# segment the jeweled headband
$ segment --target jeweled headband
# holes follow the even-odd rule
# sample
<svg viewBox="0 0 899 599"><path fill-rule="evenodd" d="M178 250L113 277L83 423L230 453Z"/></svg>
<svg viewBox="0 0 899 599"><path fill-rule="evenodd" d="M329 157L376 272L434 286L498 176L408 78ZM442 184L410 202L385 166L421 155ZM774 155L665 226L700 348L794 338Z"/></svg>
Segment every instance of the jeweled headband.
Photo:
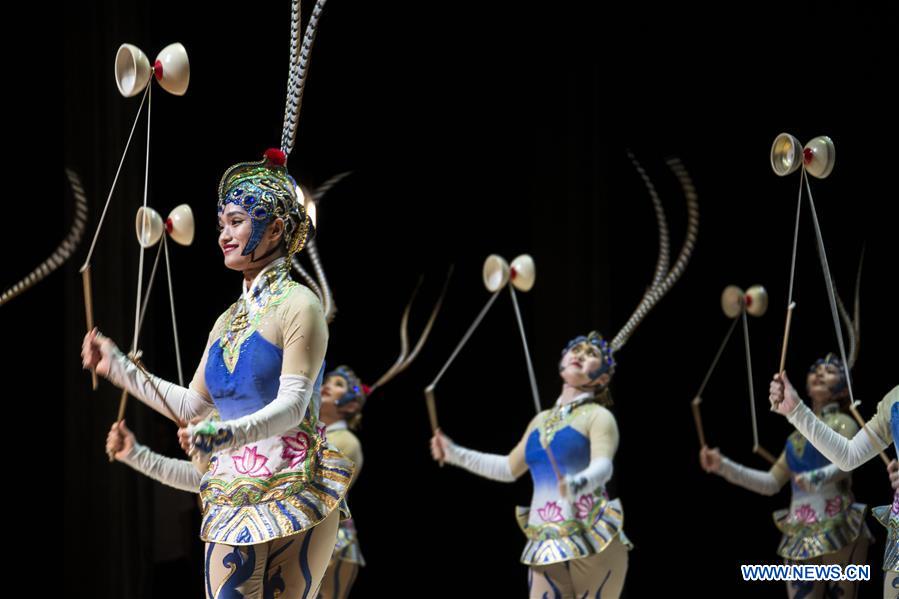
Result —
<svg viewBox="0 0 899 599"><path fill-rule="evenodd" d="M595 381L603 374L608 373L610 377L614 374L616 363L613 357L610 344L596 331L592 331L586 336L579 336L569 341L562 351L562 358L569 351L582 343L587 343L597 348L600 352L602 356L602 366L589 374L591 381Z"/></svg>
<svg viewBox="0 0 899 599"><path fill-rule="evenodd" d="M263 160L236 164L226 170L220 181L218 195L218 210L221 214L227 204L235 204L246 210L250 217L252 225L251 237L241 255L248 255L255 250L267 226L276 218L282 218L285 227L284 239L288 257L304 248L311 227L303 202L302 192L296 182L287 172L285 153L278 149L270 149L265 152Z"/></svg>

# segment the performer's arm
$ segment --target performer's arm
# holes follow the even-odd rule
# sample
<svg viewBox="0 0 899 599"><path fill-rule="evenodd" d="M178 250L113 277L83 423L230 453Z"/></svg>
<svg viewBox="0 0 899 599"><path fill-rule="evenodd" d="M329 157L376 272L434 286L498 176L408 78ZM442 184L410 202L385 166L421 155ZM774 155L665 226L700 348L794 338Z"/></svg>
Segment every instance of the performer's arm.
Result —
<svg viewBox="0 0 899 599"><path fill-rule="evenodd" d="M757 493L770 496L776 494L790 479L790 470L786 463L785 453L784 452L770 470L766 471L749 468L732 461L725 456L721 456L720 468L715 472L731 483L740 486Z"/></svg>
<svg viewBox="0 0 899 599"><path fill-rule="evenodd" d="M797 397L796 405L787 417L800 433L808 439L821 453L842 470L851 471L869 460L879 452L886 448L892 439L890 427L890 412L892 404L899 399L899 387L896 387L882 399L878 406L876 415L866 424L865 430L858 430L850 440L846 438L823 422ZM786 392L795 394L795 390L786 382ZM875 440L870 439L873 433Z"/></svg>
<svg viewBox="0 0 899 599"><path fill-rule="evenodd" d="M181 424L199 416L206 416L214 407L205 385L206 350L189 388L185 388L140 370L130 359L121 352L112 340L102 335L97 331L91 331L85 338L82 353L86 367L96 366L97 371L115 385L123 389L161 414Z"/></svg>
<svg viewBox="0 0 899 599"><path fill-rule="evenodd" d="M591 461L586 468L577 473L565 475L565 481L569 491L576 494L583 490L591 491L605 484L611 479L613 472L613 460L619 441L619 432L615 418L609 410L603 407L596 411L589 428L589 434L591 450Z"/></svg>
<svg viewBox="0 0 899 599"><path fill-rule="evenodd" d="M528 470L525 458L525 449L528 437L534 425L536 417L527 428L525 433L513 450L507 455L484 453L459 446L439 431L435 437L442 446L446 462L465 469L482 477L502 482L513 482Z"/></svg>
<svg viewBox="0 0 899 599"><path fill-rule="evenodd" d="M163 456L138 443L133 434L122 422L114 423L107 438L107 450L113 453L118 461L126 464L149 477L162 483L180 490L197 493L199 490L202 474L192 462Z"/></svg>
<svg viewBox="0 0 899 599"><path fill-rule="evenodd" d="M781 454L772 468L768 471L764 471L747 468L724 457L717 448L710 448L703 446L700 451L700 462L703 469L707 472L718 474L733 484L740 486L764 495L772 495L778 492L790 479L791 471L787 465L785 452Z"/></svg>

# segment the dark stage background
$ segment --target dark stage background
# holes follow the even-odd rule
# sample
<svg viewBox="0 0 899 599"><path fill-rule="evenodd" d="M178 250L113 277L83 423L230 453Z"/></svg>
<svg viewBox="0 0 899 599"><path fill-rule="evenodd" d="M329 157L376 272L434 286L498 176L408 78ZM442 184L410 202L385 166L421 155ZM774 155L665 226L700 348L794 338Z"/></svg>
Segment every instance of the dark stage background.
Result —
<svg viewBox="0 0 899 599"><path fill-rule="evenodd" d="M527 570L517 562L523 541L512 508L529 500L529 480L506 486L432 463L427 447L430 434L422 392L487 297L479 273L486 255L532 253L539 269L535 289L521 300L544 407L558 395L557 359L566 340L595 328L611 337L626 320L651 278L657 245L652 206L625 154L631 148L653 176L668 211L676 248L685 228L684 203L663 159L677 154L693 175L701 203L701 225L695 255L686 273L620 352L612 389L621 438L610 491L624 502L631 553L625 596L779 596L783 585L740 582L739 564L776 562L778 536L770 512L788 505L788 492L760 497L702 472L689 404L729 323L719 309L719 294L726 284L765 284L772 300L768 315L750 323L755 387L762 445L777 454L791 428L766 410L766 387L779 359L798 175L780 180L769 170L768 151L775 134L788 130L804 141L825 133L837 143L837 164L830 179L812 182L835 282L849 300L860 250L867 245L862 296L862 343L854 384L865 416L897 381L894 208L896 15L880 9L687 10L644 6L589 15L557 3L481 5L331 1L322 16L290 171L309 187L347 169L354 173L324 198L319 215L319 243L339 311L331 330L328 364L349 363L370 382L391 364L398 350L397 327L402 307L422 272L426 281L413 335L449 264L457 268L432 339L414 366L367 404L361 437L367 462L350 498L366 559L353 596L428 597L523 597ZM34 551L51 541L63 564L62 576L39 581L94 597L198 597L202 592L198 510L191 496L154 484L120 464L107 464L102 445L117 408L118 391L104 381L95 395L77 357L85 325L78 268L86 251L140 98L119 97L111 74L119 43L134 42L152 59L165 44L181 40L190 54L192 81L184 98L153 90L149 203L164 214L181 201L191 203L198 221L193 247L170 247L183 358L189 378L215 317L237 297L240 277L222 267L214 225L217 178L233 162L250 160L279 142L287 72L289 2L241 4L165 2L65 4L57 38L45 42L40 60L54 67L20 101L41 127L13 141L21 147L49 147L62 126L64 164L80 172L89 195L91 220L78 255L55 275L0 310L21 345L7 345L6 377L41 392L9 393L24 422L51 422L31 445L48 451L40 495L50 501ZM534 414L510 300L503 296L437 389L441 425L456 442L481 450L506 453ZM145 123L141 120L93 260L96 321L123 348L131 339L137 258L132 219L141 201ZM709 440L738 462L763 469L767 463L753 455L741 337L735 335L705 393L704 416ZM802 222L789 372L800 383L808 364L836 346L807 209ZM29 176L51 208L2 270L4 289L49 254L68 229L73 211L58 159ZM141 344L150 370L166 378L176 378L167 299L158 281ZM126 420L142 442L177 457L174 426L132 399ZM855 474L857 500L873 505L888 503L891 493L883 466L876 458ZM878 541L869 554L876 580L862 586L861 597L879 597L884 530L868 519ZM39 97L52 98L46 108L31 106Z"/></svg>

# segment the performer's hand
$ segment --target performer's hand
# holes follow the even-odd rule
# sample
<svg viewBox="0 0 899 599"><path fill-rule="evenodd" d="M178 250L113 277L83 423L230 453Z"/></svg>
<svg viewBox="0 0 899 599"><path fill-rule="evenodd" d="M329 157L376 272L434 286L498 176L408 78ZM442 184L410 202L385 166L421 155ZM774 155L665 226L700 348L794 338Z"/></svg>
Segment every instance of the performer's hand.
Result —
<svg viewBox="0 0 899 599"><path fill-rule="evenodd" d="M198 454L210 454L217 449L227 445L233 438L233 432L228 422L217 420L202 420L198 422L194 421L185 428L178 428L179 445L192 457Z"/></svg>
<svg viewBox="0 0 899 599"><path fill-rule="evenodd" d="M718 448L711 449L706 446L703 446L700 451L700 462L702 469L709 473L715 473L719 472L721 465L721 456Z"/></svg>
<svg viewBox="0 0 899 599"><path fill-rule="evenodd" d="M108 455L112 455L116 460L122 460L132 451L135 441L134 435L126 426L124 420L117 423L113 423L107 437L106 444L106 451Z"/></svg>
<svg viewBox="0 0 899 599"><path fill-rule="evenodd" d="M791 384L785 372L781 374L775 374L772 381L769 386L769 400L773 409L771 410L786 416L790 414L798 404L800 400L798 394L795 389Z"/></svg>
<svg viewBox="0 0 899 599"><path fill-rule="evenodd" d="M191 439L192 435L187 427L182 427L184 428L179 428L177 432L179 444L183 451L189 456L193 455L192 452L192 444Z"/></svg>
<svg viewBox="0 0 899 599"><path fill-rule="evenodd" d="M96 370L97 373L104 377L108 376L110 365L116 346L114 342L100 333L98 329L95 328L86 334L83 341L81 353L83 368Z"/></svg>
<svg viewBox="0 0 899 599"><path fill-rule="evenodd" d="M815 491L817 486L810 477L808 472L804 472L795 475L793 479L799 488L808 493L811 493Z"/></svg>
<svg viewBox="0 0 899 599"><path fill-rule="evenodd" d="M430 443L431 453L434 460L443 463L446 458L448 444L452 442L438 428L431 439Z"/></svg>
<svg viewBox="0 0 899 599"><path fill-rule="evenodd" d="M888 464L887 469L892 487L894 491L899 490L899 462L894 459Z"/></svg>
<svg viewBox="0 0 899 599"><path fill-rule="evenodd" d="M190 456L194 456L192 441L192 435L190 429L186 427L179 427L178 431L177 431L179 443L183 451ZM189 424L194 425L198 424L204 421L204 416L197 416L192 418Z"/></svg>

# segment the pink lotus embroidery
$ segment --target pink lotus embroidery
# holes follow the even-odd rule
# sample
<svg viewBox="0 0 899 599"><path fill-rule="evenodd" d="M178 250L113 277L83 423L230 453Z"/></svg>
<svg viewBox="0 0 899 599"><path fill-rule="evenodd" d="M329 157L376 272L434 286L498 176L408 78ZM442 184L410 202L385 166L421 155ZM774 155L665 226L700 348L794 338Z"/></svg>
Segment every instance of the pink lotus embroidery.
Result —
<svg viewBox="0 0 899 599"><path fill-rule="evenodd" d="M593 495L583 494L577 501L575 505L576 509L576 514L579 519L585 519L589 515L595 504L595 499Z"/></svg>
<svg viewBox="0 0 899 599"><path fill-rule="evenodd" d="M841 496L837 496L827 501L826 506L826 513L828 517L833 517L841 512L842 508L843 501Z"/></svg>
<svg viewBox="0 0 899 599"><path fill-rule="evenodd" d="M245 447L243 455L239 457L233 455L234 466L238 473L249 476L257 476L266 477L271 476L271 473L265 465L269 459L265 456L257 453L257 446Z"/></svg>
<svg viewBox="0 0 899 599"><path fill-rule="evenodd" d="M293 468L303 463L306 458L310 444L309 436L300 430L295 436L289 437L282 437L283 447L282 454L282 458L290 460L290 467Z"/></svg>
<svg viewBox="0 0 899 599"><path fill-rule="evenodd" d="M899 513L899 491L894 492L894 497L891 510L891 514L895 515Z"/></svg>
<svg viewBox="0 0 899 599"><path fill-rule="evenodd" d="M538 508L538 514L545 522L561 522L563 519L561 509L555 501L550 501L542 508Z"/></svg>
<svg viewBox="0 0 899 599"><path fill-rule="evenodd" d="M319 437L321 438L323 444L326 444L327 442L326 436L327 428L324 424L319 424L316 429Z"/></svg>
<svg viewBox="0 0 899 599"><path fill-rule="evenodd" d="M794 515L799 522L810 523L808 524L815 523L818 521L815 510L808 504L804 504L795 510Z"/></svg>

